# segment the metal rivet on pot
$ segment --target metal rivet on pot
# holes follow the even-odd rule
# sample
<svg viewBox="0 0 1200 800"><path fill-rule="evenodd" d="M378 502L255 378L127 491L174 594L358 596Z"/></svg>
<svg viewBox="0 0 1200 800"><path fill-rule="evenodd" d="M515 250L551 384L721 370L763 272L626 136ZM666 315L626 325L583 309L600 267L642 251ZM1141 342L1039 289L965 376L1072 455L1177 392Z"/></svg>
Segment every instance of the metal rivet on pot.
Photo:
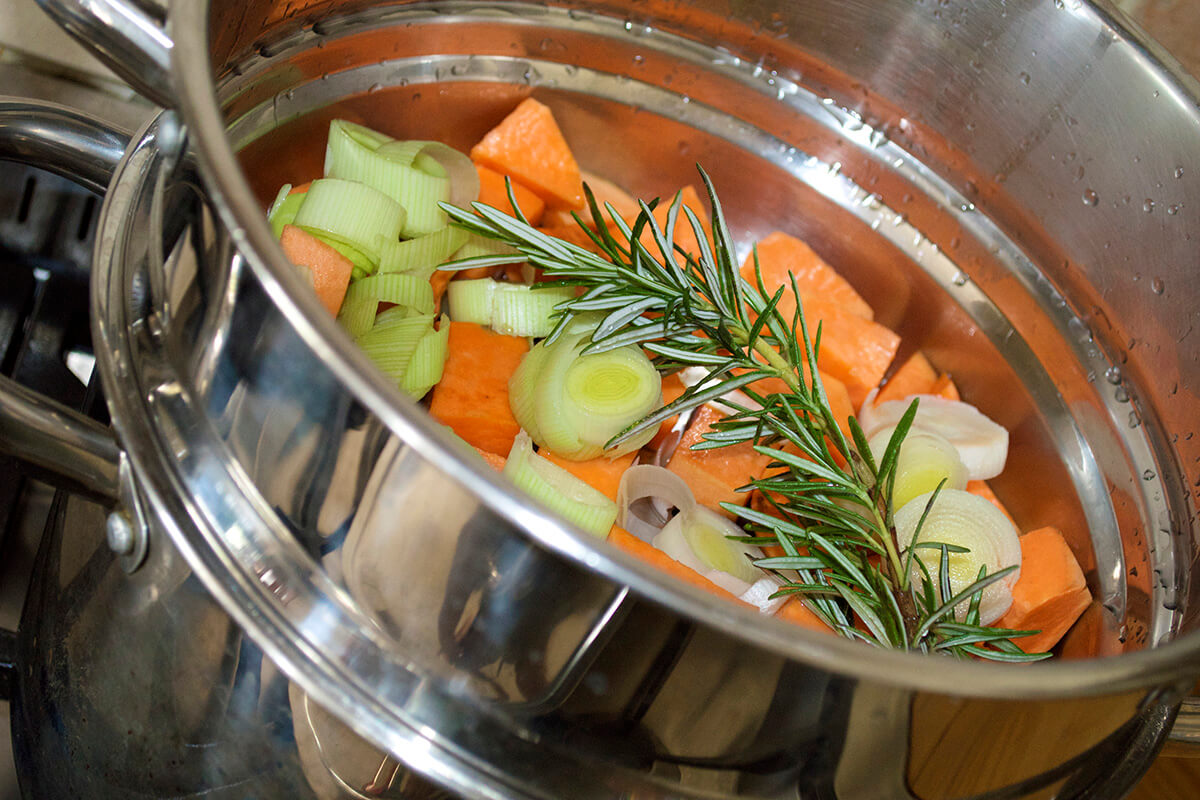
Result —
<svg viewBox="0 0 1200 800"><path fill-rule="evenodd" d="M108 516L106 524L106 537L109 548L117 555L127 555L133 552L135 545L135 535L132 524L127 515L120 511L113 511Z"/></svg>

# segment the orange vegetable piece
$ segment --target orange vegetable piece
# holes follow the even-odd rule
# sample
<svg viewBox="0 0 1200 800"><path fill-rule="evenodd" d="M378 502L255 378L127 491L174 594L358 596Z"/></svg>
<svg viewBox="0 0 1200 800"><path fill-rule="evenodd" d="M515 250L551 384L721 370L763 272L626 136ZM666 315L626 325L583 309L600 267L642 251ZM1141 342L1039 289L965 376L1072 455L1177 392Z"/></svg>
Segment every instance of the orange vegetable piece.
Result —
<svg viewBox="0 0 1200 800"><path fill-rule="evenodd" d="M727 416L707 405L702 405L694 412L691 422L667 465L669 469L681 477L692 489L697 501L727 516L733 516L719 506L722 501L743 506L749 501L750 493L735 490L761 476L772 459L753 450L750 442L709 450L691 450L692 445L703 441L703 434L711 429L713 423Z"/></svg>
<svg viewBox="0 0 1200 800"><path fill-rule="evenodd" d="M932 390L939 380L938 374L920 351L914 353L887 381L876 396L875 405L892 400L901 400L915 394L933 394Z"/></svg>
<svg viewBox="0 0 1200 800"><path fill-rule="evenodd" d="M1027 533L1020 537L1022 560L1020 576L1013 587L1013 603L1008 612L995 623L996 627L1024 630L1041 630L1039 634L1012 640L1025 652L1045 652L1054 646L1071 627L1091 602L1091 596L1076 558L1060 532L1052 527L1044 527Z"/></svg>
<svg viewBox="0 0 1200 800"><path fill-rule="evenodd" d="M1011 515L986 482L981 480L971 480L967 482L966 491L989 501L1000 510L1016 525Z"/></svg>
<svg viewBox="0 0 1200 800"><path fill-rule="evenodd" d="M312 181L307 182L296 186L289 190L288 195L306 193L310 189Z"/></svg>
<svg viewBox="0 0 1200 800"><path fill-rule="evenodd" d="M475 449L478 453L488 465L498 472L502 472L506 463L506 457L476 447Z"/></svg>
<svg viewBox="0 0 1200 800"><path fill-rule="evenodd" d="M851 285L811 249L805 242L782 232L774 232L758 242L756 246L763 283L772 294L781 286L790 287L789 273L794 276L801 297L818 299L840 307L847 312L868 320L874 320L873 310ZM753 252L742 265L741 275L752 284L756 285ZM794 310L794 302L790 307Z"/></svg>
<svg viewBox="0 0 1200 800"><path fill-rule="evenodd" d="M582 228L573 221L567 225L542 226L538 230L545 234L577 245L594 253L600 254L601 250Z"/></svg>
<svg viewBox="0 0 1200 800"><path fill-rule="evenodd" d="M804 299L804 307L809 334L815 339L818 325L821 324L821 338L818 364L822 372L837 378L844 384L854 408L859 408L872 388L878 385L899 347L899 337L891 330L872 321L848 312L834 304L814 299ZM786 317L794 312L794 302L785 297L779 305Z"/></svg>
<svg viewBox="0 0 1200 800"><path fill-rule="evenodd" d="M549 108L533 98L526 98L470 151L471 159L500 173L510 175L551 205L575 208L582 207L581 175L578 165Z"/></svg>
<svg viewBox="0 0 1200 800"><path fill-rule="evenodd" d="M798 599L793 597L783 604L775 614L777 618L808 629L828 633L832 632L830 628L815 614L811 611Z"/></svg>
<svg viewBox="0 0 1200 800"><path fill-rule="evenodd" d="M664 406L678 399L683 393L685 389L677 373L662 378L662 393ZM652 448L658 448L669 438L679 418L678 413L662 421L658 431L647 445Z"/></svg>
<svg viewBox="0 0 1200 800"><path fill-rule="evenodd" d="M475 164L480 180L480 190L478 201L508 213L512 212L505 181L505 175L479 163ZM513 193L519 207L531 225L537 226L542 219L546 206L545 201L516 179L512 178Z"/></svg>
<svg viewBox="0 0 1200 800"><path fill-rule="evenodd" d="M446 360L441 381L434 387L429 411L434 418L453 429L459 436L475 447L502 456L507 455L520 428L510 409L508 390L508 381L528 349L526 338L501 335L474 323L450 322Z"/></svg>
<svg viewBox="0 0 1200 800"><path fill-rule="evenodd" d="M621 219L630 220L636 218L640 210L637 200L623 189L612 182L593 173L582 171L582 182L588 186L592 192L607 224L613 224L607 212L606 203L612 205ZM548 208L542 219L542 224L548 226L558 226L577 225L571 211L578 211L585 222L594 227L590 212L584 204L583 210L576 208ZM580 190L582 196L582 184Z"/></svg>
<svg viewBox="0 0 1200 800"><path fill-rule="evenodd" d="M698 256L700 251L698 240L682 206L690 208L700 221L706 237L711 243L712 235L707 206L694 186L688 184L679 191L682 204L676 220L673 238L673 243L687 253ZM674 200L673 195L661 199L652 214L659 226L665 230L670 207ZM650 230L645 229L639 239L652 255L662 256ZM632 227L641 209L635 207L631 216L625 218L627 223Z"/></svg>
<svg viewBox="0 0 1200 800"><path fill-rule="evenodd" d="M615 502L622 474L631 466L637 455L637 451L612 459L604 456L584 461L571 461L563 458L548 449L541 449L539 454L604 494Z"/></svg>
<svg viewBox="0 0 1200 800"><path fill-rule="evenodd" d="M314 288L320 301L331 314L337 316L347 290L353 268L352 262L332 247L294 225L284 225L280 243L287 258L295 265L308 268L311 272Z"/></svg>
<svg viewBox="0 0 1200 800"><path fill-rule="evenodd" d="M749 605L725 589L712 582L692 569L677 561L662 551L634 536L623 529L614 525L607 539L608 543L670 575L677 579L721 597L726 598L748 607Z"/></svg>
<svg viewBox="0 0 1200 800"><path fill-rule="evenodd" d="M955 384L948 374L942 373L934 384L930 389L929 393L937 395L949 400L958 401L961 399L960 394Z"/></svg>

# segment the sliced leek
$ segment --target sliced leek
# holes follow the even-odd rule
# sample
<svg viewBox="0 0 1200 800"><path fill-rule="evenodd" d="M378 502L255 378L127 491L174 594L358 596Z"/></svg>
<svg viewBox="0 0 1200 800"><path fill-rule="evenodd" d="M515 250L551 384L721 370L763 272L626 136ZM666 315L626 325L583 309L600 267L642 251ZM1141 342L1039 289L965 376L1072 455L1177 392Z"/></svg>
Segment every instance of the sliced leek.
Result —
<svg viewBox="0 0 1200 800"><path fill-rule="evenodd" d="M488 326L492 321L492 299L499 282L486 278L481 279L463 279L452 281L447 288L448 307L451 318L457 322L465 322Z"/></svg>
<svg viewBox="0 0 1200 800"><path fill-rule="evenodd" d="M446 360L449 331L449 325L443 322L439 330L428 331L417 344L404 375L399 384L401 389L415 399L420 399L441 380L444 366Z"/></svg>
<svg viewBox="0 0 1200 800"><path fill-rule="evenodd" d="M937 595L943 602L950 599L940 592L943 549L938 545L945 545L951 597L961 593L980 577L981 567L990 576L1012 565L1018 568L984 588L980 605L980 622L985 625L996 622L1012 604L1011 588L1019 576L1021 553L1017 531L1007 516L989 501L964 491L942 489L921 523L932 493L918 495L894 513L897 542L911 563L909 578L919 590L927 572ZM971 604L965 599L956 606L955 614L961 622ZM916 547L909 552L919 523L920 529Z"/></svg>
<svg viewBox="0 0 1200 800"><path fill-rule="evenodd" d="M637 450L654 436L651 428L607 451L603 447L614 436L661 405L661 379L645 354L635 345L594 354L582 353L590 341L591 327L578 325L576 319L553 343L539 342L524 358L533 360L529 369L519 369L510 380L510 403L518 423L531 432L538 444L567 459L586 460L604 454L613 457Z"/></svg>
<svg viewBox="0 0 1200 800"><path fill-rule="evenodd" d="M397 238L404 222L405 210L391 198L375 189L362 183L332 178L313 180L293 223L311 233L315 233L359 250L374 263L378 264L380 236L385 240Z"/></svg>
<svg viewBox="0 0 1200 800"><path fill-rule="evenodd" d="M652 544L678 561L703 574L713 570L728 574L750 586L762 576L762 571L753 565L750 559L759 559L764 556L759 548L733 541L726 537L744 535L743 531L726 518L701 505L697 505L676 515L653 540Z"/></svg>
<svg viewBox="0 0 1200 800"><path fill-rule="evenodd" d="M523 336L539 338L551 334L556 321L554 316L557 304L576 296L572 287L534 288L525 284L500 282L485 278L452 281L447 290L451 317L456 321L471 322L489 326L503 335Z"/></svg>
<svg viewBox="0 0 1200 800"><path fill-rule="evenodd" d="M857 420L868 438L884 427L895 426L907 409L915 396L919 401L918 411L911 427L911 432L926 432L939 435L951 443L957 450L971 480L984 480L994 477L1003 471L1008 449L1008 431L968 403L946 399L935 395L916 395L900 400L889 401L875 405L873 391L865 401Z"/></svg>
<svg viewBox="0 0 1200 800"><path fill-rule="evenodd" d="M419 313L432 314L434 310L432 288L429 282L416 276L402 273L389 273L370 276L354 283L362 290L374 292L377 300L411 308Z"/></svg>
<svg viewBox="0 0 1200 800"><path fill-rule="evenodd" d="M432 142L398 141L343 120L336 120L331 123L326 151L325 173L327 177L358 181L379 190L400 204L407 213L401 227L402 234L408 238L430 233L447 226L447 218L437 203L447 201L463 205L477 198L479 187L477 173L467 157L443 144Z"/></svg>
<svg viewBox="0 0 1200 800"><path fill-rule="evenodd" d="M374 325L378 308L378 297L371 285L366 285L360 280L350 282L337 318L339 322L349 335L356 338L366 334Z"/></svg>
<svg viewBox="0 0 1200 800"><path fill-rule="evenodd" d="M279 191L268 212L268 220L276 238L280 238L284 225L293 224L297 212L305 198L305 193L291 194L292 184L285 184Z"/></svg>
<svg viewBox="0 0 1200 800"><path fill-rule="evenodd" d="M454 252L460 249L467 240L468 234L462 228L447 226L431 233L416 238L405 240L390 240L381 242L379 268L380 273L402 272L418 275L428 281L437 266L448 260Z"/></svg>
<svg viewBox="0 0 1200 800"><path fill-rule="evenodd" d="M892 498L895 509L901 507L917 496L931 492L941 484L946 489L965 489L967 482L967 471L955 447L940 435L923 431L910 431L903 441L896 462ZM869 445L875 463L879 464L895 430L895 426L886 426L870 436Z"/></svg>
<svg viewBox="0 0 1200 800"><path fill-rule="evenodd" d="M606 538L618 514L616 504L605 495L557 465L534 453L530 437L522 431L515 439L503 471L515 485L565 519L598 538Z"/></svg>

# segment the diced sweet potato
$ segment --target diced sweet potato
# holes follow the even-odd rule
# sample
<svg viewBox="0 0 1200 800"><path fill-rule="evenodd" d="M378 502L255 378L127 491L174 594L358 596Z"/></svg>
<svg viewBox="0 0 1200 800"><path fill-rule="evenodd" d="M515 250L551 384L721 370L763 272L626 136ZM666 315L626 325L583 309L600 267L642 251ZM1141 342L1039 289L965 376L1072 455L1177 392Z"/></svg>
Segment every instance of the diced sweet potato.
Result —
<svg viewBox="0 0 1200 800"><path fill-rule="evenodd" d="M851 285L811 249L805 242L782 232L774 232L756 244L758 260L764 284L772 295L779 286L790 287L789 273L794 276L801 297L819 299L840 307L849 313L871 321L874 317L873 310ZM741 269L741 275L754 286L756 280L753 252L744 262Z"/></svg>
<svg viewBox="0 0 1200 800"><path fill-rule="evenodd" d="M526 98L470 151L471 159L500 173L510 175L551 205L571 208L582 208L581 174L577 162L549 108L533 98Z"/></svg>
<svg viewBox="0 0 1200 800"><path fill-rule="evenodd" d="M430 407L431 415L454 430L459 436L477 448L506 457L520 428L513 415L509 403L508 382L529 347L524 337L505 336L473 323L451 322L442 380L434 387Z"/></svg>
<svg viewBox="0 0 1200 800"><path fill-rule="evenodd" d="M719 506L722 501L743 506L749 501L750 493L735 490L761 476L772 458L755 452L749 442L708 450L691 450L692 445L703 441L703 434L711 429L712 424L726 415L704 404L695 411L690 424L667 466L690 486L698 502L728 516L733 516Z"/></svg>
<svg viewBox="0 0 1200 800"><path fill-rule="evenodd" d="M548 449L542 449L539 454L604 494L615 502L622 474L632 465L637 455L637 451L612 459L605 456L583 461L572 461L561 457Z"/></svg>
<svg viewBox="0 0 1200 800"><path fill-rule="evenodd" d="M887 381L876 396L875 404L896 400L901 400L915 394L931 394L938 381L938 374L920 351L914 353Z"/></svg>
<svg viewBox="0 0 1200 800"><path fill-rule="evenodd" d="M997 627L1021 630L1041 630L1039 634L1012 640L1025 652L1046 652L1055 645L1090 604L1091 596L1076 558L1060 532L1053 527L1044 527L1027 533L1020 537L1022 559L1020 576L1013 587L1013 603L1008 612L995 623Z"/></svg>
<svg viewBox="0 0 1200 800"><path fill-rule="evenodd" d="M480 181L479 202L496 208L506 213L511 213L512 208L509 199L505 179L505 175L481 164L475 164ZM511 178L513 193L519 207L531 225L537 226L541 221L546 207L545 201L516 179Z"/></svg>

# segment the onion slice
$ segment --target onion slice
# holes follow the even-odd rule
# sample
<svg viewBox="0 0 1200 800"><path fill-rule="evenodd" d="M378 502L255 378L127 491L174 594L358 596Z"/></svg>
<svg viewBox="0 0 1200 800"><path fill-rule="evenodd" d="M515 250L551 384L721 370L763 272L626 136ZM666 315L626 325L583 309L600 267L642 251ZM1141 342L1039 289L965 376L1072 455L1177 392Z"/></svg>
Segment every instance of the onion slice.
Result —
<svg viewBox="0 0 1200 800"><path fill-rule="evenodd" d="M1017 531L1007 516L988 500L964 491L942 489L921 526L918 541L966 548L967 552L952 552L948 554L950 586L953 594L957 594L979 579L980 567L986 567L988 576L1012 565L1019 568L983 589L980 610L980 622L986 626L999 619L1013 603L1011 589L1020 574L1021 552ZM926 493L915 498L894 513L897 543L906 553L932 493ZM920 587L923 574L916 560L921 560L937 586L940 582L941 549L923 546L914 551L910 579ZM969 607L969 601L964 601L955 608L955 614L961 621Z"/></svg>
<svg viewBox="0 0 1200 800"><path fill-rule="evenodd" d="M964 402L951 400L934 395L921 394L873 405L876 391L871 391L859 412L858 421L868 439L883 428L897 424L915 397L920 401L911 431L936 434L947 440L955 447L966 469L968 480L986 480L1002 473L1006 461L1008 445L1008 431L984 415L974 406Z"/></svg>
<svg viewBox="0 0 1200 800"><path fill-rule="evenodd" d="M689 486L675 473L661 467L645 464L631 466L624 472L619 483L617 498L618 513L617 524L633 535L647 542L651 541L669 520L658 514L652 504L637 502L643 500L660 499L671 508L687 511L695 507L696 502Z"/></svg>

